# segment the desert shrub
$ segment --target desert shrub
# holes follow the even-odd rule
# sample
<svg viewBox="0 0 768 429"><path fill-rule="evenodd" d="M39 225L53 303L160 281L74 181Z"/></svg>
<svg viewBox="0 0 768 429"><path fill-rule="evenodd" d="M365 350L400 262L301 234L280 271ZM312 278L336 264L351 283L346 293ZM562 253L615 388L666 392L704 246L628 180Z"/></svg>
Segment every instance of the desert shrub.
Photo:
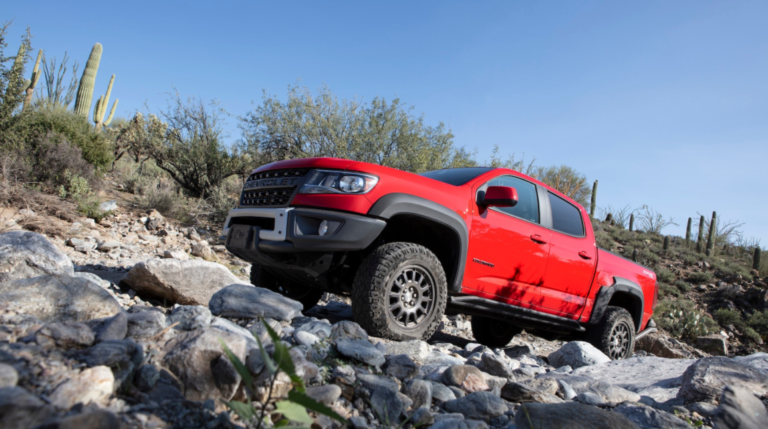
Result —
<svg viewBox="0 0 768 429"><path fill-rule="evenodd" d="M65 184L61 185L56 189L61 198L68 198L75 202L78 212L85 216L93 219L97 222L110 213L100 210L100 201L92 191L91 187L86 179L75 174L65 171L64 176L65 180Z"/></svg>
<svg viewBox="0 0 768 429"><path fill-rule="evenodd" d="M694 339L700 336L706 335L717 330L718 326L714 320L697 309L694 302L686 299L663 299L658 304L654 312L654 318L660 327L676 337Z"/></svg>
<svg viewBox="0 0 768 429"><path fill-rule="evenodd" d="M713 317L721 326L725 327L729 325L732 325L736 327L741 327L743 324L741 313L735 309L731 309L721 308L714 312Z"/></svg>
<svg viewBox="0 0 768 429"><path fill-rule="evenodd" d="M661 268L663 269L660 269L656 270L657 279L658 281L670 284L674 283L676 277L674 273L666 269Z"/></svg>
<svg viewBox="0 0 768 429"><path fill-rule="evenodd" d="M53 109L41 109L14 116L10 121L9 129L6 135L7 140L3 142L3 146L16 148L16 150L26 150L30 141L43 138L51 133L62 136L70 144L80 149L83 159L99 169L103 169L111 165L112 157L110 145L104 134L95 130L90 124L86 118L75 114L71 111L60 108Z"/></svg>
<svg viewBox="0 0 768 429"><path fill-rule="evenodd" d="M659 256L652 252L644 249L639 251L638 261L642 261L643 265L652 266L657 264L660 260Z"/></svg>
<svg viewBox="0 0 768 429"><path fill-rule="evenodd" d="M237 205L239 198L238 194L233 197L233 194L228 191L226 186L220 186L211 190L206 201L210 207L210 211L209 218L214 222L224 222L226 219L230 210L234 208Z"/></svg>
<svg viewBox="0 0 768 429"><path fill-rule="evenodd" d="M689 274L686 280L691 283L702 284L711 282L713 277L711 273L702 271L703 272L693 272Z"/></svg>
<svg viewBox="0 0 768 429"><path fill-rule="evenodd" d="M614 241L608 233L602 230L595 230L595 232L597 247L608 250L610 251L613 247Z"/></svg>
<svg viewBox="0 0 768 429"><path fill-rule="evenodd" d="M721 273L725 277L729 276L733 276L740 275L744 277L749 276L750 269L744 266L729 260L714 260L710 262L712 267ZM749 266L751 269L751 264Z"/></svg>
<svg viewBox="0 0 768 429"><path fill-rule="evenodd" d="M689 291L691 287L688 283L682 280L674 280L674 285L681 293L685 293Z"/></svg>
<svg viewBox="0 0 768 429"><path fill-rule="evenodd" d="M675 287L669 285L665 283L659 283L659 292L661 297L663 298L669 296L680 297L681 295L680 291Z"/></svg>
<svg viewBox="0 0 768 429"><path fill-rule="evenodd" d="M136 205L140 208L147 210L155 209L163 215L173 215L175 209L186 204L185 198L178 190L174 183L167 179L147 179L147 182L142 184L141 189L135 194L139 195L135 199Z"/></svg>
<svg viewBox="0 0 768 429"><path fill-rule="evenodd" d="M94 187L97 183L94 167L83 158L81 149L69 143L63 135L50 132L43 136L36 136L29 146L30 151L27 161L30 166L30 180L56 188L67 185L71 177L75 176L86 181L89 187Z"/></svg>
<svg viewBox="0 0 768 429"><path fill-rule="evenodd" d="M743 331L744 336L751 341L755 343L760 344L762 343L762 339L759 333L752 328L750 327L745 327Z"/></svg>
<svg viewBox="0 0 768 429"><path fill-rule="evenodd" d="M746 318L745 324L754 329L762 335L768 334L768 310L764 310L762 311L756 311Z"/></svg>
<svg viewBox="0 0 768 429"><path fill-rule="evenodd" d="M687 265L690 266L694 265L698 262L698 258L696 256L689 254L685 253L680 255L680 259Z"/></svg>

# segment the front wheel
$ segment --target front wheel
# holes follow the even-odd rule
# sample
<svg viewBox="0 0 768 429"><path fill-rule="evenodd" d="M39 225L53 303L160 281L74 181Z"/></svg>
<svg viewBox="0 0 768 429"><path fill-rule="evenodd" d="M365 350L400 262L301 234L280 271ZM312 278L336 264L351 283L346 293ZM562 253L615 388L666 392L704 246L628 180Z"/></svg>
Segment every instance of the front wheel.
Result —
<svg viewBox="0 0 768 429"><path fill-rule="evenodd" d="M612 360L619 360L631 357L634 352L634 345L635 333L634 322L629 312L624 308L609 306L598 324L590 329L587 334L587 341L600 350Z"/></svg>
<svg viewBox="0 0 768 429"><path fill-rule="evenodd" d="M281 294L299 302L303 305L303 310L306 311L315 306L321 299L324 293L322 290L310 287L301 287L274 274L261 266L253 264L251 268L250 276L251 282L254 286L265 288Z"/></svg>
<svg viewBox="0 0 768 429"><path fill-rule="evenodd" d="M506 346L512 339L516 335L523 331L516 326L497 320L473 315L471 322L472 333L477 342L485 346L492 348L498 348Z"/></svg>
<svg viewBox="0 0 768 429"><path fill-rule="evenodd" d="M418 244L403 242L394 242L381 245L365 258L359 268L354 279L352 295L352 307L355 320L371 335L396 340L428 339L437 329L445 310L447 298L447 282L445 273L441 263L431 250Z"/></svg>

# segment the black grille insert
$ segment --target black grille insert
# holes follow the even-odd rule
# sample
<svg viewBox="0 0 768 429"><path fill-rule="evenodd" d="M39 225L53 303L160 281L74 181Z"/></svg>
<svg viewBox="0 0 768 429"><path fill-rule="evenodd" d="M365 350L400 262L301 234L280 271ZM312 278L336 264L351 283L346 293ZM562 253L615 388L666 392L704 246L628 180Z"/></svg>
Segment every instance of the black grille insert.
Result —
<svg viewBox="0 0 768 429"><path fill-rule="evenodd" d="M277 188L261 190L250 190L242 192L241 202L240 206L265 206L286 205L290 200L296 187Z"/></svg>

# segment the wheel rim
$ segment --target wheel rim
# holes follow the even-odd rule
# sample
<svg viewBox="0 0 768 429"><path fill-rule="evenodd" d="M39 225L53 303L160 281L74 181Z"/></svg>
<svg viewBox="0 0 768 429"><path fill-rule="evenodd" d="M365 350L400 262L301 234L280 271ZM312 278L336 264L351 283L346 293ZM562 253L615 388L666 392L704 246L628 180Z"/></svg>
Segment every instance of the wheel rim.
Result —
<svg viewBox="0 0 768 429"><path fill-rule="evenodd" d="M423 268L418 266L405 266L393 278L388 287L388 297L389 315L399 326L409 329L417 327L428 318L434 308L435 294L435 283L431 274Z"/></svg>
<svg viewBox="0 0 768 429"><path fill-rule="evenodd" d="M630 341L630 328L628 324L624 322L621 322L614 326L609 339L609 357L613 360L625 359L629 351Z"/></svg>

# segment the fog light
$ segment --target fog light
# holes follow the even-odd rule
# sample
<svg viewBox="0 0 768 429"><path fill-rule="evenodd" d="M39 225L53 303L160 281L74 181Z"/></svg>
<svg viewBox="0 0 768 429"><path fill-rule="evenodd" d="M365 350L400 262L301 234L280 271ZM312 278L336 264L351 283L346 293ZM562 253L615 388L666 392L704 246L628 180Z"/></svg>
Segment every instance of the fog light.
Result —
<svg viewBox="0 0 768 429"><path fill-rule="evenodd" d="M323 220L320 224L318 230L318 234L319 236L323 236L327 233L328 229L328 222L325 220Z"/></svg>

